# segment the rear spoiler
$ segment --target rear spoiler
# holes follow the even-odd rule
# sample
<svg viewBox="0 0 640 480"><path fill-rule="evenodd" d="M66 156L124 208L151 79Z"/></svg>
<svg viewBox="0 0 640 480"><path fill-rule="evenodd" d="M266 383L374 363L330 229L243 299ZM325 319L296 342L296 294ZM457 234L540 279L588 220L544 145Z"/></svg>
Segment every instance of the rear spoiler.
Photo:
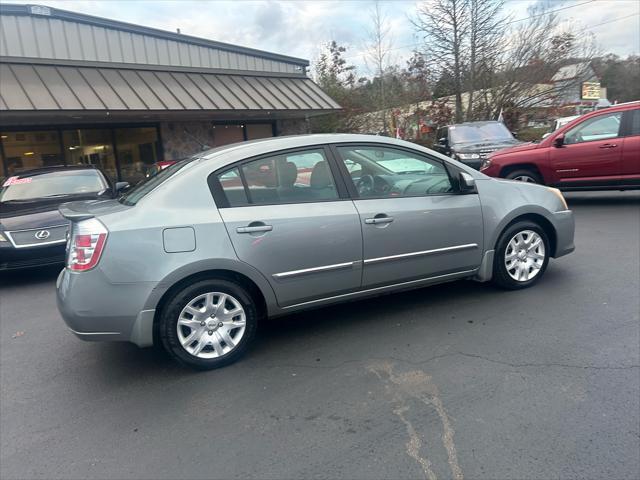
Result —
<svg viewBox="0 0 640 480"><path fill-rule="evenodd" d="M79 202L72 202L66 203L60 205L58 209L60 213L63 217L72 221L79 221L89 219L94 217L94 214L90 213L84 209L78 207L84 206Z"/></svg>

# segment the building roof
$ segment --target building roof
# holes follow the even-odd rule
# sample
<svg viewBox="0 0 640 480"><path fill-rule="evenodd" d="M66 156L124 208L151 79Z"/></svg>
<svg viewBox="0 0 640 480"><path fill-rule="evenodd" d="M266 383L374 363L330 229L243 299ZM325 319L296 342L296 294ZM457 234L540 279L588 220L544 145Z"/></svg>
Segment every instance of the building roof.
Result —
<svg viewBox="0 0 640 480"><path fill-rule="evenodd" d="M0 27L4 32L4 42L0 41L0 56L22 56L40 58L50 58L87 60L125 62L130 58L136 63L153 63L162 64L163 60L172 60L170 56L175 56L181 66L191 66L201 60L204 67L210 62L208 56L220 57L220 52L224 52L223 56L231 54L228 60L230 64L239 63L240 70L244 64L253 63L258 71L267 60L266 70L304 74L304 68L310 64L307 60L259 50L128 23L37 5L0 4ZM106 44L103 52L93 51L99 42ZM220 58L219 63L224 65L225 58ZM74 43L75 39L82 40L81 44ZM263 61L256 63L255 58Z"/></svg>
<svg viewBox="0 0 640 480"><path fill-rule="evenodd" d="M308 78L294 78L239 75L219 75L204 73L178 72L107 68L34 65L0 63L0 111L40 111L44 110L91 111L139 111L160 110L164 111L207 110L251 110L288 111L333 110L341 108Z"/></svg>
<svg viewBox="0 0 640 480"><path fill-rule="evenodd" d="M341 108L306 76L305 68L309 62L305 60L91 16L35 5L0 4L0 110L3 123L19 120L21 113L38 112L42 121L53 119L60 122L74 112L81 112L86 119L135 117L135 112L159 113L168 111L174 112L182 118L193 118L197 112L209 115L219 113L271 118L291 118L334 111Z"/></svg>

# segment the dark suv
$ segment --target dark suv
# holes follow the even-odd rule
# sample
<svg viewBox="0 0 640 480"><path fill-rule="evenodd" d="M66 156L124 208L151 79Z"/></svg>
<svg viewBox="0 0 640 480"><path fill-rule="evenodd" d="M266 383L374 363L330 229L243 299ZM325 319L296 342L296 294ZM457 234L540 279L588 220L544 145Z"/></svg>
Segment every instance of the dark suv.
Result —
<svg viewBox="0 0 640 480"><path fill-rule="evenodd" d="M437 142L433 145L433 149L464 163L475 169L479 169L483 161L490 154L500 149L507 148L522 143L518 141L502 122L496 121L481 121L477 122L469 122L442 127L437 130Z"/></svg>
<svg viewBox="0 0 640 480"><path fill-rule="evenodd" d="M556 186L564 190L631 189L640 188L640 101L635 101L582 115L555 131L538 143L530 143L494 153L482 164L481 171L490 176Z"/></svg>

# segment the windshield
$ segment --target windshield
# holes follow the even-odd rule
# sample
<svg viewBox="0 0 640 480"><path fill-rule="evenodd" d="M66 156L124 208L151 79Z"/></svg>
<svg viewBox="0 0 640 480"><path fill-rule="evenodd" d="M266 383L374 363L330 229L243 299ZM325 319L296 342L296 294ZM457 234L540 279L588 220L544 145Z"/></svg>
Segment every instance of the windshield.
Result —
<svg viewBox="0 0 640 480"><path fill-rule="evenodd" d="M354 149L353 151L357 153L371 162L375 163L377 169L376 174L403 173L430 173L433 169L432 165L419 160L415 158L411 158L399 151L376 149ZM347 162L347 168L350 169L350 164Z"/></svg>
<svg viewBox="0 0 640 480"><path fill-rule="evenodd" d="M0 201L4 202L13 201L27 201L37 199L76 195L87 195L96 194L106 189L107 185L96 170L64 170L24 176L13 176L4 181L0 190Z"/></svg>
<svg viewBox="0 0 640 480"><path fill-rule="evenodd" d="M478 143L496 141L502 141L514 139L512 135L505 125L499 122L493 122L489 123L483 123L463 125L453 125L449 127L450 137L451 143L455 144L464 143Z"/></svg>
<svg viewBox="0 0 640 480"><path fill-rule="evenodd" d="M137 184L117 199L122 204L129 206L135 206L141 199L158 186L167 180L187 164L191 161L200 157L191 157L191 158L179 161L161 170L154 175L148 177Z"/></svg>

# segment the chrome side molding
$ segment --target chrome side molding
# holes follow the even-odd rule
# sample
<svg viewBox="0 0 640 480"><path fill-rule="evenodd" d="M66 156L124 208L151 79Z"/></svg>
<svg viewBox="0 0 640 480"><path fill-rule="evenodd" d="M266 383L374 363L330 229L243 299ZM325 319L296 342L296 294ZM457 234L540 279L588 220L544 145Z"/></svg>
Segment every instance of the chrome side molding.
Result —
<svg viewBox="0 0 640 480"><path fill-rule="evenodd" d="M475 243L471 244L460 245L436 249L408 253L368 259L364 259L364 264L370 264L391 261L414 257L423 256L456 251L478 248L478 244Z"/></svg>
<svg viewBox="0 0 640 480"><path fill-rule="evenodd" d="M278 279L283 279L296 277L309 274L323 272L339 270L343 269L352 268L357 262L346 262L342 263L317 267L310 268L279 273L273 274L273 278Z"/></svg>

